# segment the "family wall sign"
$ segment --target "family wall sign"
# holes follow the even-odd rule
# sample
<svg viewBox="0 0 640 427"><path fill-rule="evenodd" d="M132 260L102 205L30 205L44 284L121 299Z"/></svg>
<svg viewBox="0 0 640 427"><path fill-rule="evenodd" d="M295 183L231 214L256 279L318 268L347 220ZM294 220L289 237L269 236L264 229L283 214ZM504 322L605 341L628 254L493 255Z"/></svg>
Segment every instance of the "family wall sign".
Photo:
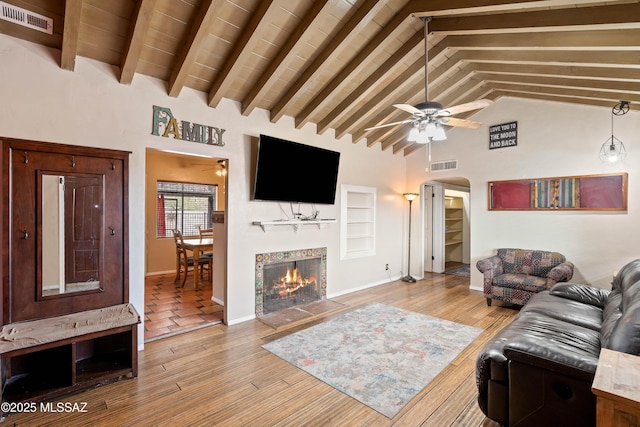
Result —
<svg viewBox="0 0 640 427"><path fill-rule="evenodd" d="M176 119L169 108L162 107L153 105L153 114L152 135L169 138L171 135L174 139L179 140L218 146L224 146L225 144L222 139L225 129Z"/></svg>

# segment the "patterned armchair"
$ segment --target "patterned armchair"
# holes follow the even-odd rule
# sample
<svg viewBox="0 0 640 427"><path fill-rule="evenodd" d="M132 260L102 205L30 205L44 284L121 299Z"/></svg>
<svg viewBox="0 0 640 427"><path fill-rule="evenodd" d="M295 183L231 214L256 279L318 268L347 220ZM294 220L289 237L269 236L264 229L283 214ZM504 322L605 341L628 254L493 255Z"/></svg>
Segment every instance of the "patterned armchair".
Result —
<svg viewBox="0 0 640 427"><path fill-rule="evenodd" d="M483 292L489 307L493 299L524 306L531 296L541 291L551 288L555 283L568 281L572 278L574 266L561 253L536 250L531 250L507 248L502 248L497 250L497 255L478 261L476 266L484 275L484 288Z"/></svg>

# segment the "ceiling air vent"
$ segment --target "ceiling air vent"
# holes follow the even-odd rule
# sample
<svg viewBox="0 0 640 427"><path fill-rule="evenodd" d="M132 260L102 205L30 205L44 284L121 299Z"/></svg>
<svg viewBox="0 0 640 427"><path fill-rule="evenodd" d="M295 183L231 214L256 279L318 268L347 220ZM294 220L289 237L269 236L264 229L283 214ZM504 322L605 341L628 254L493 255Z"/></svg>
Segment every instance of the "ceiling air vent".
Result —
<svg viewBox="0 0 640 427"><path fill-rule="evenodd" d="M0 19L24 26L32 29L50 34L53 34L53 19L7 3L0 1Z"/></svg>
<svg viewBox="0 0 640 427"><path fill-rule="evenodd" d="M430 168L432 172L448 170L457 169L457 160L446 160L448 161L444 161L434 162L430 163Z"/></svg>

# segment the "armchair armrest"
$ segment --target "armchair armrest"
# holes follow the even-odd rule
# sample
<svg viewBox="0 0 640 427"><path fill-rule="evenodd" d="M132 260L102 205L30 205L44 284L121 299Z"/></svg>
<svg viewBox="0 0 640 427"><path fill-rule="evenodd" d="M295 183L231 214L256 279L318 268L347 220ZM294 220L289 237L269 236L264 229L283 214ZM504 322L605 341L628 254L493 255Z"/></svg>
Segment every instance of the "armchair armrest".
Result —
<svg viewBox="0 0 640 427"><path fill-rule="evenodd" d="M558 283L551 288L550 294L584 303L602 308L604 307L610 295L610 291L605 289L594 287L589 285L573 283Z"/></svg>
<svg viewBox="0 0 640 427"><path fill-rule="evenodd" d="M485 277L494 277L499 275L503 273L502 259L497 255L485 259L479 260L476 265L477 269L485 275Z"/></svg>
<svg viewBox="0 0 640 427"><path fill-rule="evenodd" d="M553 282L567 282L572 278L573 274L574 267L573 263L567 261L564 262L559 264L550 270L548 274L547 273L547 278L553 280Z"/></svg>

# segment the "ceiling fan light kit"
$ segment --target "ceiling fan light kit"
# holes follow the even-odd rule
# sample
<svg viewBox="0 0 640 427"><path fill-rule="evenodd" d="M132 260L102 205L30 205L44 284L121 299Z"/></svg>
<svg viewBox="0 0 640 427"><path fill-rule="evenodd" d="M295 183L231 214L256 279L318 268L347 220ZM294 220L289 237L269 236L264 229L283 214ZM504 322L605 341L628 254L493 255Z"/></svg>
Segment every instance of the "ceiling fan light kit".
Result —
<svg viewBox="0 0 640 427"><path fill-rule="evenodd" d="M429 101L428 85L428 23L434 18L428 17L422 18L424 25L425 72L425 101L414 106L409 104L394 104L393 107L412 114L412 119L382 124L365 129L367 131L385 127L403 125L409 123L413 124L406 140L418 144L427 144L432 141L441 141L447 139L444 126L469 128L474 129L481 127L481 123L464 119L448 117L454 115L484 108L492 104L492 100L482 99L446 108L440 102Z"/></svg>

